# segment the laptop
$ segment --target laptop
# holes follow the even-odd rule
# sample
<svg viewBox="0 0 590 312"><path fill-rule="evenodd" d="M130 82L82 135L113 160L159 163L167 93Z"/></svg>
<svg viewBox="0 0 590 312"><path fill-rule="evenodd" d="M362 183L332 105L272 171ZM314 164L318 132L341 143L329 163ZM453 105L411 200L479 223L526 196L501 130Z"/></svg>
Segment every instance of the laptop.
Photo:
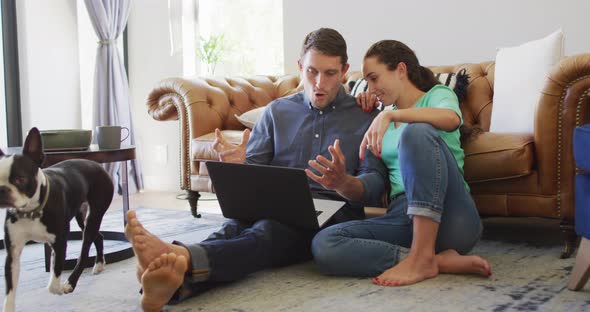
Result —
<svg viewBox="0 0 590 312"><path fill-rule="evenodd" d="M298 228L316 230L322 227L345 203L344 201L317 199L312 198L307 176L303 169L262 165L242 164L207 161L206 165L224 217L246 221L253 222L263 219L271 219Z"/></svg>

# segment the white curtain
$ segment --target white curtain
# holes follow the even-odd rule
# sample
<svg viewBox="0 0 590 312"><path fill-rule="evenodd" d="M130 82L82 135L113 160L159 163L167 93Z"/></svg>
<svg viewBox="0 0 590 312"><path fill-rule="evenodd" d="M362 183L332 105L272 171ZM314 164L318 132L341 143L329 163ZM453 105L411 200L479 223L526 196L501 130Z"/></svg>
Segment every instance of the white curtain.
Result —
<svg viewBox="0 0 590 312"><path fill-rule="evenodd" d="M122 56L117 46L117 40L124 31L129 15L132 0L85 0L85 4L98 40L95 71L93 110L93 128L100 125L117 125L127 127L130 131L130 135L122 144L136 145L129 98L128 81ZM138 157L128 167L128 173L130 178L129 191L134 192L143 189L143 179ZM116 174L119 170L119 163L107 164L107 169L111 175L116 189L120 191L121 176ZM135 154L139 156L138 149Z"/></svg>

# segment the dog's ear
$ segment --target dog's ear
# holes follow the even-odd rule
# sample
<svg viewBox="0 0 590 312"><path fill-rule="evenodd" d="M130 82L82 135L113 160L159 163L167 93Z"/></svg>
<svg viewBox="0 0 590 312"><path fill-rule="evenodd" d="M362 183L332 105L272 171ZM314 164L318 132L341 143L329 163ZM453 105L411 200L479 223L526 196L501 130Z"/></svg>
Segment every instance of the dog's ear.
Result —
<svg viewBox="0 0 590 312"><path fill-rule="evenodd" d="M39 131L35 126L28 132L23 148L23 154L29 157L35 161L40 167L43 162L44 158L43 148L43 144L41 136Z"/></svg>

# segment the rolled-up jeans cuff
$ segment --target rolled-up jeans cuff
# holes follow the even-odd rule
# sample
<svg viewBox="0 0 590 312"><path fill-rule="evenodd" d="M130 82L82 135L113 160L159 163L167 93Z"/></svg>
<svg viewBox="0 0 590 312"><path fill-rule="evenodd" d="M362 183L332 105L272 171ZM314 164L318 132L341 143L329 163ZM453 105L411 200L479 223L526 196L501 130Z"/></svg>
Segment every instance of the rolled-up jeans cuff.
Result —
<svg viewBox="0 0 590 312"><path fill-rule="evenodd" d="M441 223L442 213L438 211L431 208L425 207L423 207L409 206L407 212L407 213L411 219L415 216L420 216L428 218L432 220L437 223Z"/></svg>
<svg viewBox="0 0 590 312"><path fill-rule="evenodd" d="M197 244L186 245L181 242L177 241L173 241L172 244L178 245L183 247L187 249L190 255L190 266L185 277L185 282L191 283L198 282L206 281L208 278L210 269L209 262L206 249L201 246Z"/></svg>
<svg viewBox="0 0 590 312"><path fill-rule="evenodd" d="M398 263L402 261L403 260L408 257L410 249L405 247L398 246Z"/></svg>

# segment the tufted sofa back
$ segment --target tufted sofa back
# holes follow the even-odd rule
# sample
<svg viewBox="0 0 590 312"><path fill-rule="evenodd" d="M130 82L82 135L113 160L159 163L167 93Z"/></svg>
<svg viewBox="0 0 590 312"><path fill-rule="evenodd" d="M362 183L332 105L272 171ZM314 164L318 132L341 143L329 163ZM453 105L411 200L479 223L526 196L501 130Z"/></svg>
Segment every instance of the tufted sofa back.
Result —
<svg viewBox="0 0 590 312"><path fill-rule="evenodd" d="M148 99L149 113L155 120L174 120L179 119L178 113L201 116L198 124L189 124L191 137L195 138L206 134L217 128L231 130L240 130L245 128L234 115L240 115L252 109L266 105L274 99L296 93L304 88L298 75L285 75L283 76L256 76L244 78L239 77L234 78L177 79L173 78L162 81L155 90L151 92ZM460 104L465 125L470 126L480 127L485 131L489 130L491 115L493 91L494 62L488 62L477 64L464 64L453 66L445 66L429 67L435 72L457 72L465 67L470 77L466 100ZM357 71L351 71L343 78L343 84L361 77L361 73ZM170 93L170 89L177 92Z"/></svg>

